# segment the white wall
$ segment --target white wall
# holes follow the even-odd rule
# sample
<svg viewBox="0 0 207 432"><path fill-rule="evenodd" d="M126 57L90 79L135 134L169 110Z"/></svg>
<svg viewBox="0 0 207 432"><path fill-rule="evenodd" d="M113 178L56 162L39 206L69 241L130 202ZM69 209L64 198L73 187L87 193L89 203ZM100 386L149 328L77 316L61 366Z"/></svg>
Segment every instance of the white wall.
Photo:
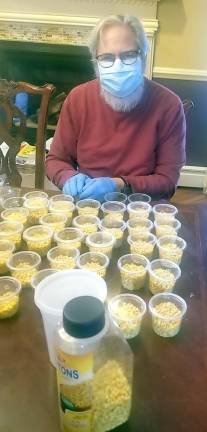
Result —
<svg viewBox="0 0 207 432"><path fill-rule="evenodd" d="M48 14L64 15L95 16L103 16L115 13L115 14L130 13L145 18L152 19L156 17L156 12L157 6L156 1L148 0L135 0L137 1L129 0L109 0L57 0L59 1L51 0L0 0L0 12L19 13Z"/></svg>

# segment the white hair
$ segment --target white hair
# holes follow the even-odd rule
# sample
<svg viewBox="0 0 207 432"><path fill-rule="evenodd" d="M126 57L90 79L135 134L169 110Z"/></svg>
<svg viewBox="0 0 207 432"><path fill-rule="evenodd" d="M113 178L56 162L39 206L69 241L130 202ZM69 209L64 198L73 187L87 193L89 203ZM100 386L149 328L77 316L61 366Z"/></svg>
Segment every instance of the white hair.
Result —
<svg viewBox="0 0 207 432"><path fill-rule="evenodd" d="M92 61L95 61L97 54L97 48L103 31L108 27L114 26L118 24L127 26L131 29L134 34L136 39L137 49L139 48L141 51L141 57L143 66L143 70L146 62L146 57L148 50L148 42L146 34L143 26L140 20L134 16L126 15L125 16L121 15L111 15L100 20L92 31L89 41L88 46L92 57Z"/></svg>

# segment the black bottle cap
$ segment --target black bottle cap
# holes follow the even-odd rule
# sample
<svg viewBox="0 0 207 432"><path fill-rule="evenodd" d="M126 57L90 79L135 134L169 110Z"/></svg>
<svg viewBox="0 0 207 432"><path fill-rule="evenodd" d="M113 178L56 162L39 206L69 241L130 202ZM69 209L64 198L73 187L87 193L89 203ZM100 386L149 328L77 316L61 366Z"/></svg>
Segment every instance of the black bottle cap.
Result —
<svg viewBox="0 0 207 432"><path fill-rule="evenodd" d="M105 322L105 309L104 305L101 301L94 297L90 296L80 296L69 301L65 306L63 310L63 326L65 331L71 336L77 338L88 338L93 336L97 334L104 328Z"/></svg>

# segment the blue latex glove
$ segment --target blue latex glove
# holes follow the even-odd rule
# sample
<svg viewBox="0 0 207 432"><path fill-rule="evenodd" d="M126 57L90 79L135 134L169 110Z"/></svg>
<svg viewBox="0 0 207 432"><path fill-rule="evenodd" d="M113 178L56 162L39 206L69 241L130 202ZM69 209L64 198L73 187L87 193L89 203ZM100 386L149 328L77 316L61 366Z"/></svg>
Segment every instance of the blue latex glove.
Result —
<svg viewBox="0 0 207 432"><path fill-rule="evenodd" d="M105 194L109 192L114 192L118 190L117 186L115 182L112 178L108 177L102 177L98 178L92 179L89 181L88 179L80 195L80 199L84 199L89 198L98 200L103 203Z"/></svg>
<svg viewBox="0 0 207 432"><path fill-rule="evenodd" d="M86 181L90 179L90 177L84 174L80 173L69 178L65 183L62 190L64 194L74 196L72 197L76 197L80 195L86 183Z"/></svg>

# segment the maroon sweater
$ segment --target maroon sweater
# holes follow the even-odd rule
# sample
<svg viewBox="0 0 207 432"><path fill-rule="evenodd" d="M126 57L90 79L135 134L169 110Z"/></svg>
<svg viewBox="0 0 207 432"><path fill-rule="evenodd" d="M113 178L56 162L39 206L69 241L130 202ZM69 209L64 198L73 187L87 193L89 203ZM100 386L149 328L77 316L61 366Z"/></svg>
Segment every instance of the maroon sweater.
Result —
<svg viewBox="0 0 207 432"><path fill-rule="evenodd" d="M181 168L185 162L185 133L186 129L185 120L182 104L179 98L166 88L145 78L145 87L143 96L139 105L129 113L117 112L107 105L100 95L98 80L94 80L76 87L70 92L63 105L50 151L46 160L46 168L47 176L61 189L66 180L78 171L93 177L99 177L103 176L116 177L122 176L131 186L133 191L148 193L152 195L162 194L172 195L178 180Z"/></svg>

